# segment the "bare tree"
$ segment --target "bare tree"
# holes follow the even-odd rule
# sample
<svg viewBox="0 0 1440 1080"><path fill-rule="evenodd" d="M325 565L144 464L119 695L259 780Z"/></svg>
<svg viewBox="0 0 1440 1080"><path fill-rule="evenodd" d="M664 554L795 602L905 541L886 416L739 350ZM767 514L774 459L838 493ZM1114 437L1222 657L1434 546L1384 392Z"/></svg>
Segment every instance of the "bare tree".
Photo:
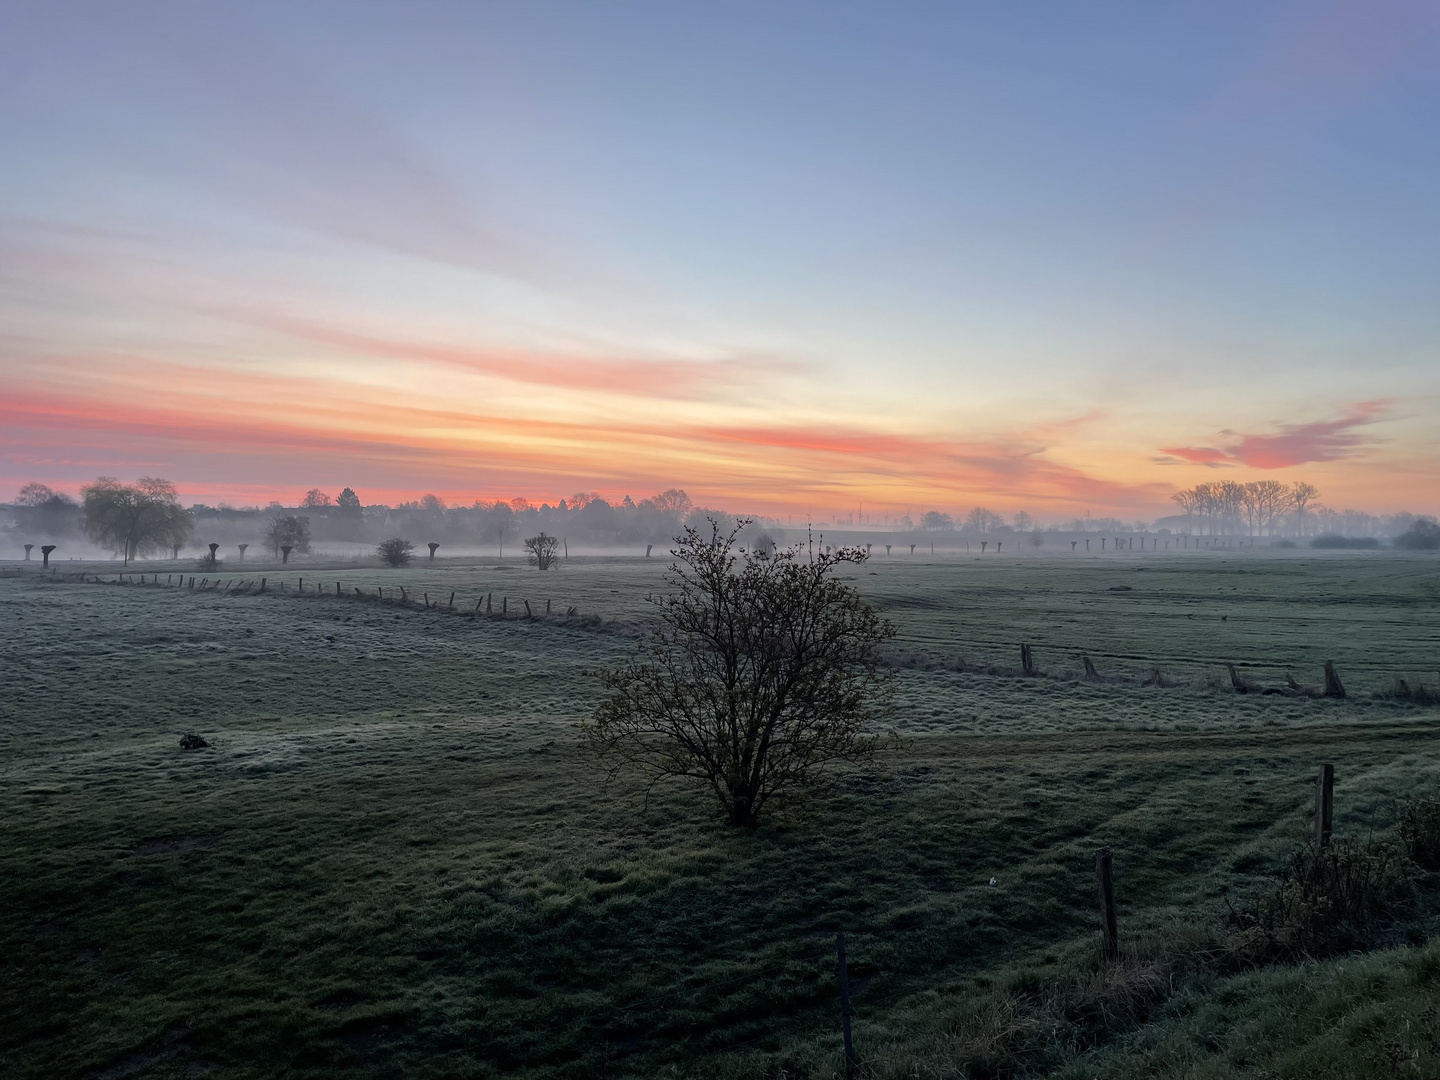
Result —
<svg viewBox="0 0 1440 1080"><path fill-rule="evenodd" d="M682 518L692 510L694 505L691 499L683 489L671 489L656 495L649 501L657 511L676 513Z"/></svg>
<svg viewBox="0 0 1440 1080"><path fill-rule="evenodd" d="M126 485L113 478L103 476L81 490L86 532L94 542L122 555L125 564L143 554L184 543L191 535L193 524L190 513L179 505L175 486L165 479L142 477L134 485Z"/></svg>
<svg viewBox="0 0 1440 1080"><path fill-rule="evenodd" d="M542 571L548 569L556 560L560 542L558 538L548 535L542 531L536 536L523 540L524 548L528 553L528 561Z"/></svg>
<svg viewBox="0 0 1440 1080"><path fill-rule="evenodd" d="M300 503L300 508L324 508L332 505L332 500L326 493L317 488L310 488Z"/></svg>
<svg viewBox="0 0 1440 1080"><path fill-rule="evenodd" d="M413 551L413 544L405 539L397 537L382 541L377 548L377 555L389 566L398 568L408 565L411 559Z"/></svg>
<svg viewBox="0 0 1440 1080"><path fill-rule="evenodd" d="M58 495L49 486L39 482L32 481L25 484L20 490L15 500L17 506L34 508L42 505Z"/></svg>
<svg viewBox="0 0 1440 1080"><path fill-rule="evenodd" d="M1013 527L1017 533L1029 532L1032 528L1034 524L1033 518L1026 511L1020 511L1013 517Z"/></svg>
<svg viewBox="0 0 1440 1080"><path fill-rule="evenodd" d="M311 535L308 516L278 515L269 520L263 539L275 555L281 554L281 549L288 546L293 551L299 554L307 554L310 550Z"/></svg>
<svg viewBox="0 0 1440 1080"><path fill-rule="evenodd" d="M709 786L733 825L752 827L771 799L812 781L827 762L864 760L880 749L880 740L866 729L890 711L894 675L880 660L876 649L896 631L834 574L837 567L866 561L863 549L790 549L774 554L736 552L737 528L724 535L713 522L708 540L691 527L679 539L667 579L674 592L654 599L659 621L647 646L648 660L604 673L601 681L610 694L584 728L591 745L618 768L633 767L657 780L669 776L695 778Z"/></svg>
<svg viewBox="0 0 1440 1080"><path fill-rule="evenodd" d="M1291 485L1290 500L1296 516L1295 529L1295 535L1304 536L1304 520L1308 507L1320 494L1318 488L1308 482L1298 481Z"/></svg>

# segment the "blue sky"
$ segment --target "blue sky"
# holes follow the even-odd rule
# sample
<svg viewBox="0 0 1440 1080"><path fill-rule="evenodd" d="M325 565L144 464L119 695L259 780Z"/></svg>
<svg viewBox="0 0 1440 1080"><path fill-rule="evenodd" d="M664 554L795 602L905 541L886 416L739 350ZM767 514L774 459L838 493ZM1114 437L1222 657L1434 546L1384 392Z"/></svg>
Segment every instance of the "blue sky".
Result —
<svg viewBox="0 0 1440 1080"><path fill-rule="evenodd" d="M1387 3L1170 5L486 4L10 5L0 19L0 358L12 387L3 473L70 487L99 473L169 475L193 493L244 498L320 485L534 496L686 486L713 501L777 508L820 505L965 508L976 501L1053 516L1081 506L1159 514L1174 488L1218 476L1312 478L1335 505L1434 510L1440 292L1440 8ZM299 398L314 404L302 417L274 406Z"/></svg>

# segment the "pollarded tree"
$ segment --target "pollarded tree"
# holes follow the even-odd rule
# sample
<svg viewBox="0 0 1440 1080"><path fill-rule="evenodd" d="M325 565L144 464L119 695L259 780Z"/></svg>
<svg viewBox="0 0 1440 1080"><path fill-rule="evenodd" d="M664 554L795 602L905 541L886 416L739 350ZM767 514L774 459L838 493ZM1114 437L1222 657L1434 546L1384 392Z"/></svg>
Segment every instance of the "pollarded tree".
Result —
<svg viewBox="0 0 1440 1080"><path fill-rule="evenodd" d="M835 575L836 568L866 561L865 551L857 548L740 553L734 547L739 528L723 534L713 521L709 540L690 527L679 540L667 580L674 592L653 598L659 621L646 647L647 659L602 674L602 685L611 693L584 727L589 743L617 768L634 768L655 779L672 776L696 778L710 787L732 825L755 826L769 800L813 781L828 762L866 760L882 746L871 727L890 711L894 675L877 653L896 630Z"/></svg>
<svg viewBox="0 0 1440 1080"><path fill-rule="evenodd" d="M141 555L182 544L192 535L193 523L190 512L179 505L175 485L164 479L143 477L130 486L110 477L101 477L82 489L82 504L87 535L97 544L122 555L126 564Z"/></svg>
<svg viewBox="0 0 1440 1080"><path fill-rule="evenodd" d="M528 562L543 571L551 567L555 561L560 544L559 539L543 532L524 541L524 547L528 554Z"/></svg>

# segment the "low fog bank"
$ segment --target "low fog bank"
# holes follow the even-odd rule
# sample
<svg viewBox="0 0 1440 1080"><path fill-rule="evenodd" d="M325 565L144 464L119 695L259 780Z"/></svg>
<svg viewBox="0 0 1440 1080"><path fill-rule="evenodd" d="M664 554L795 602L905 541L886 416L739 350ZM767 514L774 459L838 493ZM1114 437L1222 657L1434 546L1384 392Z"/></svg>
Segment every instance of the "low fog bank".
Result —
<svg viewBox="0 0 1440 1080"><path fill-rule="evenodd" d="M313 488L299 506L236 507L195 504L182 508L171 484L142 480L133 491L152 486L151 495L182 520L169 537L132 547L131 559L200 559L212 550L230 565L300 560L371 561L380 542L398 537L412 543L416 557L522 560L524 540L542 534L555 538L558 555L665 557L684 528L732 530L742 520L726 511L696 506L683 490L673 489L636 502L628 496L614 504L590 492L535 506L523 498L452 506L432 494L399 505L367 504L348 487L335 498ZM1319 547L1434 547L1434 520L1406 513L1383 516L1329 509L1314 500L1315 488L1264 481L1248 485L1203 485L1175 496L1185 513L1150 521L1091 516L1046 523L1022 511L1007 517L978 506L961 518L938 511L873 520L858 514L813 523L807 528L759 516L740 530L739 543L746 548L811 544L864 547L875 557L1005 554L1009 556L1217 549ZM0 560L39 558L42 545L55 545L51 563L120 559L115 542L97 543L97 508L32 482L13 503L0 504Z"/></svg>

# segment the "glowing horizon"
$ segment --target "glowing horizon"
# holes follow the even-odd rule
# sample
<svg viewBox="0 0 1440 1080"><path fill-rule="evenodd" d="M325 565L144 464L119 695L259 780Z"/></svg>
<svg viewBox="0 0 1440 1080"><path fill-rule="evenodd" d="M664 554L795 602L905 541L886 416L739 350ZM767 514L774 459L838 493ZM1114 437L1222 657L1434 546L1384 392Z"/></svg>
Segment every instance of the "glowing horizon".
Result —
<svg viewBox="0 0 1440 1080"><path fill-rule="evenodd" d="M1341 3L1162 13L1138 4L1099 20L1055 12L1041 29L1013 10L974 11L743 7L709 12L643 7L603 17L584 5L521 11L439 5L417 20L378 6L210 13L184 8L34 10L15 20L0 124L14 168L0 179L1 485L37 480L72 493L97 475L166 475L190 502L291 503L310 486L392 504L430 491L453 502L522 496L539 505L592 489L616 501L681 486L699 505L778 516L1023 510L1047 522L1093 513L1152 519L1173 513L1172 492L1214 478L1309 480L1335 510L1440 512L1440 305L1435 141L1415 137L1440 121L1440 16L1423 4Z"/></svg>

